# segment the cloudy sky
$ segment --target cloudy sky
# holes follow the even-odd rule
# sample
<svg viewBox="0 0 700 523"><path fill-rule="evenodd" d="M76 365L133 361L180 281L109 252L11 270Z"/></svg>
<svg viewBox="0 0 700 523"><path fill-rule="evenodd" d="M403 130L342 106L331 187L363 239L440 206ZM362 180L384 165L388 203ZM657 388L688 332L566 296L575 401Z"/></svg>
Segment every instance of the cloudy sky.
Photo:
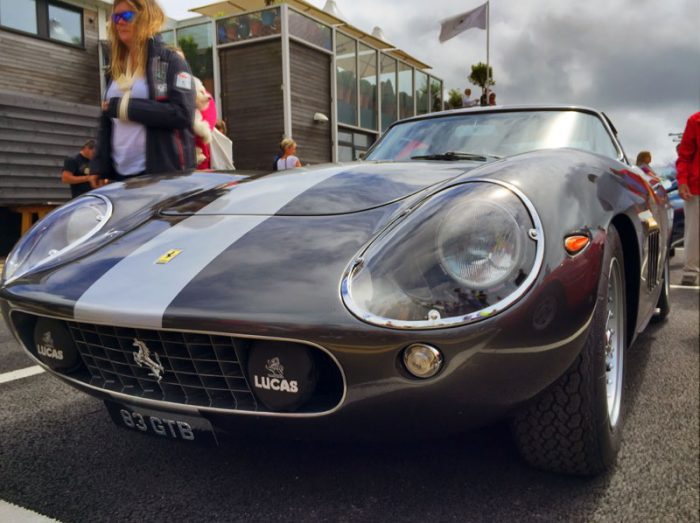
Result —
<svg viewBox="0 0 700 523"><path fill-rule="evenodd" d="M586 105L605 111L616 126L628 156L633 161L640 149L651 149L655 164L664 164L675 160L675 145L668 133L682 132L689 115L700 110L700 0L491 0L490 61L493 68L498 102L502 104L555 103ZM438 40L441 20L482 5L482 0L336 0L336 4L348 22L368 32L376 25L382 26L386 40L433 67L433 73L445 80L445 90L467 87L471 65L486 59L486 32L473 28L441 45ZM209 4L214 0L160 0L168 15L177 19L189 17L188 8ZM321 9L326 0L307 0Z"/></svg>

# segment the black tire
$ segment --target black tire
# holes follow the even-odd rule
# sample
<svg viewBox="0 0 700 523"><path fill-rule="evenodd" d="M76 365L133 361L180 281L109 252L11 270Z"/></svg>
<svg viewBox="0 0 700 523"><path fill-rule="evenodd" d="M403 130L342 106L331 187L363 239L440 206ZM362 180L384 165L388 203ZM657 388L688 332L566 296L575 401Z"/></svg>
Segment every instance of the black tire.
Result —
<svg viewBox="0 0 700 523"><path fill-rule="evenodd" d="M651 319L652 323L660 323L666 320L671 310L670 297L670 276L669 261L667 257L664 268L661 285L662 285L662 290L657 305L658 312L653 315Z"/></svg>
<svg viewBox="0 0 700 523"><path fill-rule="evenodd" d="M620 445L620 436L624 418L624 353L626 342L625 278L622 245L616 230L612 224L608 233L595 311L584 347L566 373L517 414L511 424L513 435L522 457L532 466L554 472L581 475L593 475L608 470L614 464ZM614 398L609 409L607 380L614 377ZM620 355L610 369L607 350L615 346L614 355ZM609 330L614 326L618 332L610 335ZM609 317L610 311L617 313Z"/></svg>

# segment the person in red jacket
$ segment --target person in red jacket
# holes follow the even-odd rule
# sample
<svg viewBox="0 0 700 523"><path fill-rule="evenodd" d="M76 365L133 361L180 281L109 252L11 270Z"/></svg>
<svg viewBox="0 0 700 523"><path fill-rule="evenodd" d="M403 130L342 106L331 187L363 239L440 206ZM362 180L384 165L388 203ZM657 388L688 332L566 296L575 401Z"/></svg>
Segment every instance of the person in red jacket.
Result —
<svg viewBox="0 0 700 523"><path fill-rule="evenodd" d="M700 112L696 112L688 119L682 139L677 149L678 157L676 164L679 194L684 201L685 215L684 248L686 258L682 284L687 285L693 285L697 283L700 272L700 139Z"/></svg>

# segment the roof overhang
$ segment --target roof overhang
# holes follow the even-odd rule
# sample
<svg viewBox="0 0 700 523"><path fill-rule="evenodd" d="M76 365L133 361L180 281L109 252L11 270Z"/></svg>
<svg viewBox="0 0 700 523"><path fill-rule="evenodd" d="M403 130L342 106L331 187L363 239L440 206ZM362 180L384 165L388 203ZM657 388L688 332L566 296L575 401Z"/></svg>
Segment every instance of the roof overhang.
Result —
<svg viewBox="0 0 700 523"><path fill-rule="evenodd" d="M306 14L340 30L345 33L370 46L383 51L397 58L402 60L419 69L432 69L429 65L415 58L391 44L370 34L323 10L303 0L227 0L191 9L189 11L216 19L241 13L263 9L270 6L286 3L297 11Z"/></svg>

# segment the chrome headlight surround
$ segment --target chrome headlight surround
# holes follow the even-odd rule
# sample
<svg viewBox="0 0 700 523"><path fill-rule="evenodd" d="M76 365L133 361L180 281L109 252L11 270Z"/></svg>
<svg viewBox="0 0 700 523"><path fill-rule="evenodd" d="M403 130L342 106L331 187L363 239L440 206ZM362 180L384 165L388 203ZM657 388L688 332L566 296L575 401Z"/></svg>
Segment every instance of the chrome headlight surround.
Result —
<svg viewBox="0 0 700 523"><path fill-rule="evenodd" d="M545 247L543 226L534 206L524 193L512 184L498 180L476 179L443 190L429 197L393 223L358 254L345 270L341 283L341 296L346 307L361 320L377 326L407 330L444 328L468 324L491 317L513 305L528 291L537 278L543 264ZM513 247L502 259L510 261L490 279L484 280L484 288L478 288L478 282L460 276L446 253L455 252L444 245L445 227L451 227L449 217L470 205L498 208L508 220L511 232L514 222L518 227L517 238L513 243L525 248ZM426 275L400 266L404 264L412 265L417 259L419 268L434 273L440 267L444 297L454 293L472 305L452 314L455 309L437 300L435 308L424 306L434 298L433 288L428 287L409 293L405 291L405 278L421 279ZM480 200L469 193L477 187L481 190L488 187L492 195L511 200L506 206L497 205L497 198ZM413 308L420 301L424 316L407 319L402 311ZM382 257L389 253L397 272L387 271ZM486 238L483 244L498 247L499 241ZM414 234L429 240L422 243L413 241ZM433 237L431 247L420 247ZM510 233L506 232L502 238L516 238ZM372 271L375 267L379 276L374 278ZM397 314L388 314L383 311L402 312ZM489 299L482 299L489 293ZM508 209L515 210L516 216Z"/></svg>
<svg viewBox="0 0 700 523"><path fill-rule="evenodd" d="M94 237L107 223L112 215L113 205L109 199L99 194L90 194L79 197L56 209L35 225L22 237L7 258L3 269L2 282L8 283L31 271L63 258L67 254ZM78 221L79 218L87 219L87 222Z"/></svg>

